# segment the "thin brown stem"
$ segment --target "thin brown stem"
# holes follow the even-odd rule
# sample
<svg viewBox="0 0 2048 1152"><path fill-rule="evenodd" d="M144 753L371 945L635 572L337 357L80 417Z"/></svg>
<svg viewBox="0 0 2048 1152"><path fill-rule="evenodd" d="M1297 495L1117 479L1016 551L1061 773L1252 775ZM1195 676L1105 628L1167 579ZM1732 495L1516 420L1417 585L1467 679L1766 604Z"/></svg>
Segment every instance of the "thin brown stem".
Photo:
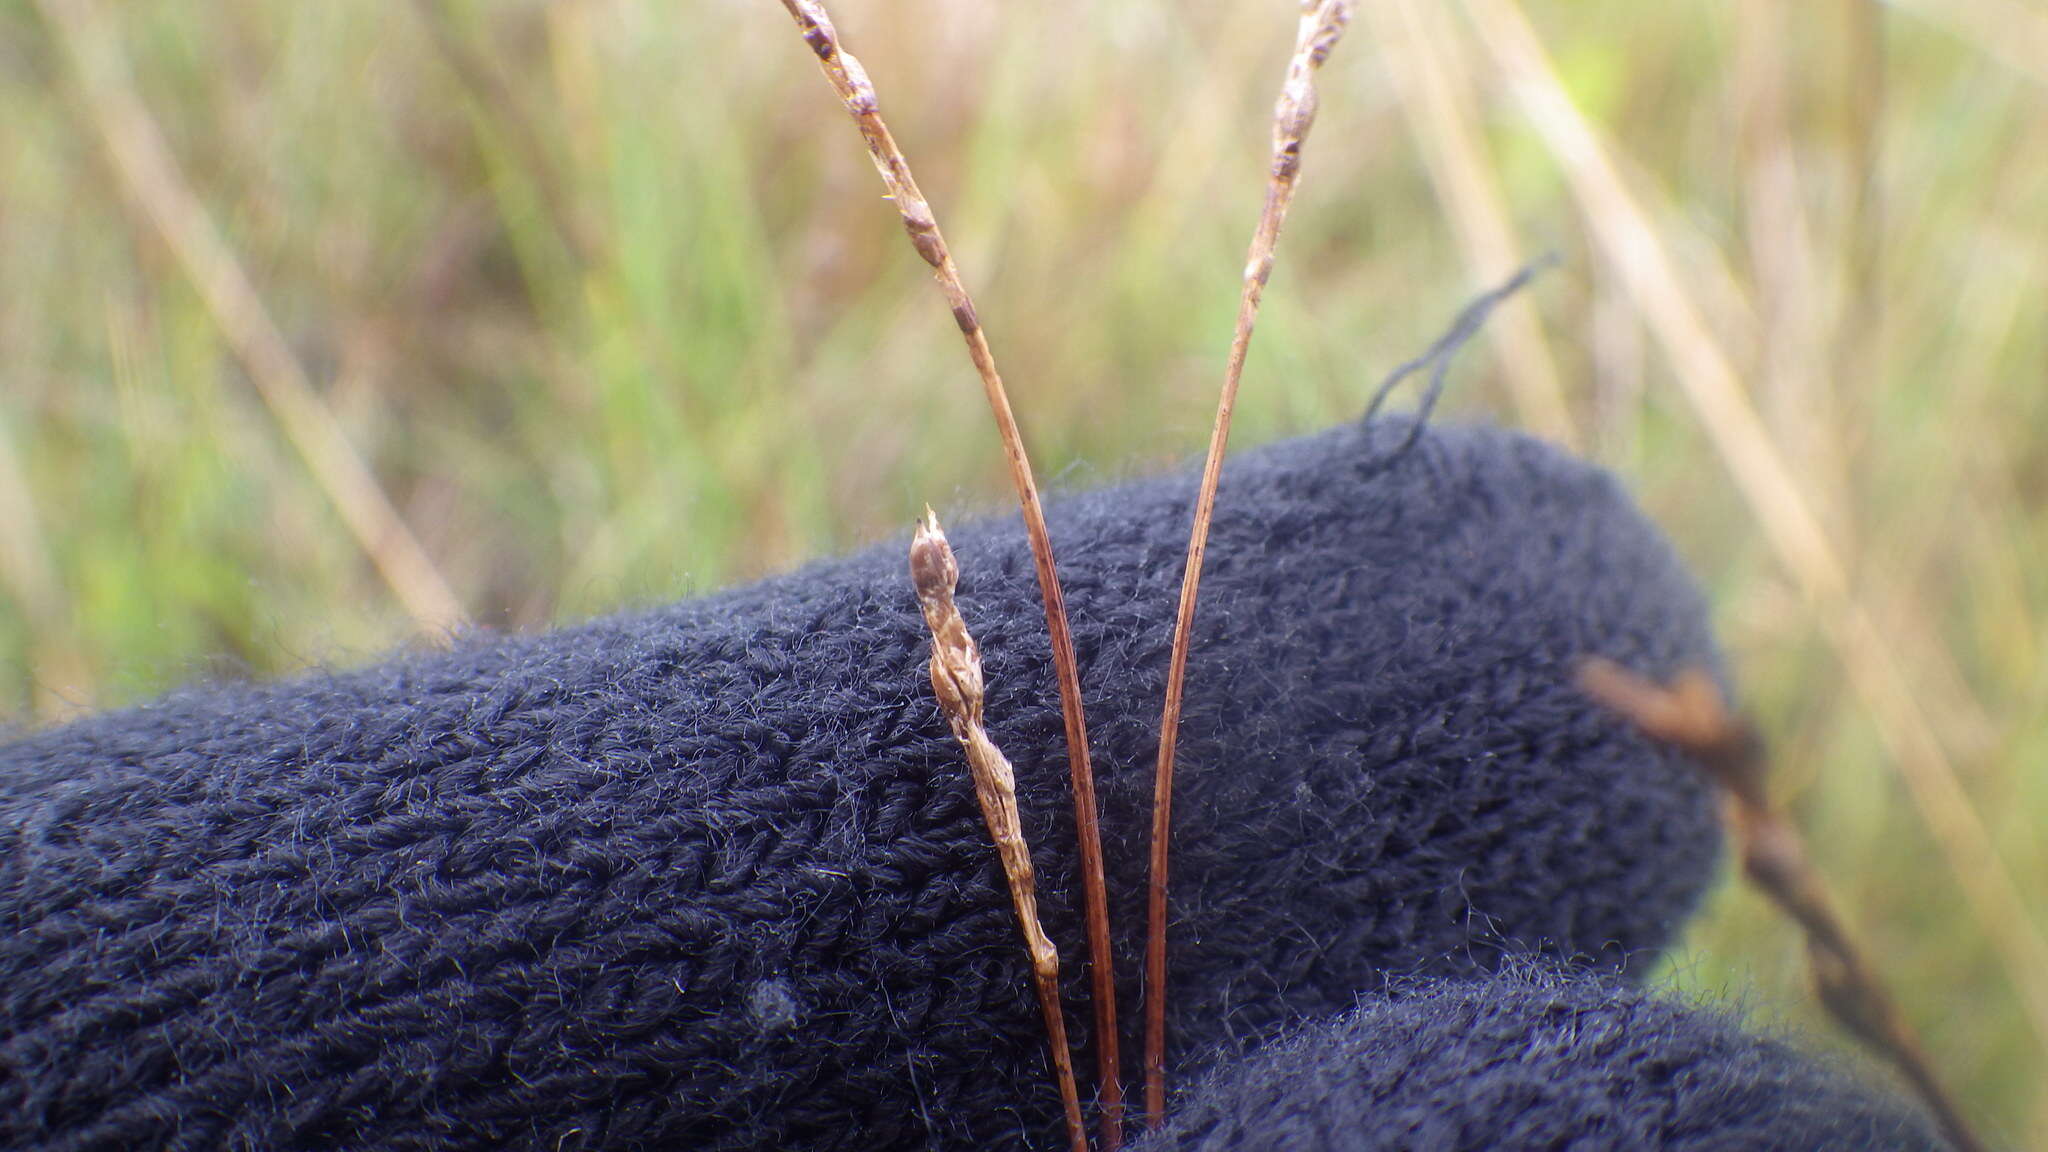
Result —
<svg viewBox="0 0 2048 1152"><path fill-rule="evenodd" d="M981 380L1005 450L1028 537L1044 606L1063 715L1076 814L1100 1083L1101 1140L1106 1150L1121 1147L1123 1113L1118 1032L1106 889L1094 783L1074 650L1046 523L1024 444L977 313L931 210L879 112L876 93L859 61L842 47L824 5L816 0L783 0L804 38L859 130L919 255L930 265L947 298Z"/></svg>
<svg viewBox="0 0 2048 1152"><path fill-rule="evenodd" d="M1730 714L1711 676L1696 668L1683 673L1668 686L1661 686L1603 658L1589 658L1580 666L1579 683L1588 695L1631 721L1645 735L1689 755L1722 792L1729 825L1739 845L1744 872L1749 881L1803 930L1817 999L1848 1033L1894 1066L1924 1102L1959 1152L1979 1152L1983 1147L1938 1079L1916 1036L1839 913L1796 828L1768 799L1768 760L1762 738L1752 725Z"/></svg>
<svg viewBox="0 0 2048 1152"><path fill-rule="evenodd" d="M1298 182L1302 146L1318 108L1314 76L1342 34L1350 18L1350 4L1341 0L1304 0L1296 44L1274 112L1273 157L1263 210L1249 249L1238 316L1198 495L1180 595L1160 732L1151 838L1146 965L1146 1015L1144 1057L1146 1122L1150 1129L1163 1126L1165 1115L1166 902L1174 756L1183 700L1185 674L1199 582L1234 405L1260 303L1274 264L1278 236Z"/></svg>
<svg viewBox="0 0 2048 1152"><path fill-rule="evenodd" d="M104 140L123 190L150 220L185 271L264 402L367 557L417 625L427 635L438 639L467 620L461 605L377 481L314 386L241 265L184 176L156 124L132 86L118 48L92 0L39 0L39 10L72 61L85 110Z"/></svg>
<svg viewBox="0 0 2048 1152"><path fill-rule="evenodd" d="M1059 995L1057 950L1042 928L1037 912L1035 874L1017 803L1012 766L987 733L983 720L985 695L982 666L977 647L953 599L960 569L934 512L928 507L913 536L909 564L912 582L932 638L930 677L933 691L969 763L979 803L1005 874L1033 968L1034 980L1048 1034L1053 1065L1063 1103L1070 1145L1077 1152L1085 1152L1088 1146Z"/></svg>

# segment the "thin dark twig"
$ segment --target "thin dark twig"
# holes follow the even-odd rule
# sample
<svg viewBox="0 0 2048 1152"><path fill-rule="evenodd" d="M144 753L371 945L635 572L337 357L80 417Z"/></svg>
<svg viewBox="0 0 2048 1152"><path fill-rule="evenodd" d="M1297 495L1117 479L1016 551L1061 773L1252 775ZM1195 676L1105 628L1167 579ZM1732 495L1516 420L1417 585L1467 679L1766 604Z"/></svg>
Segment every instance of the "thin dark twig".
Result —
<svg viewBox="0 0 2048 1152"><path fill-rule="evenodd" d="M1723 793L1727 820L1739 844L1745 877L1803 930L1817 999L1846 1031L1894 1066L1924 1102L1958 1152L1981 1152L1983 1147L1936 1076L1914 1032L1840 916L1795 827L1768 799L1768 757L1763 739L1751 724L1730 714L1711 676L1699 669L1688 669L1667 687L1642 678L1611 661L1595 657L1581 663L1578 680L1585 693L1631 721L1643 733L1688 755Z"/></svg>

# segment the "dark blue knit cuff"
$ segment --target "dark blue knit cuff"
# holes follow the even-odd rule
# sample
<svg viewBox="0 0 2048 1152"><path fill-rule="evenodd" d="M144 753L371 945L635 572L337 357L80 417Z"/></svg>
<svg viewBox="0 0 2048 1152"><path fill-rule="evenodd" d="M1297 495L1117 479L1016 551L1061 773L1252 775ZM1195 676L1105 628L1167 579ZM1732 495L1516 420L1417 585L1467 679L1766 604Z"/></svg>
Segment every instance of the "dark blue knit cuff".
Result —
<svg viewBox="0 0 2048 1152"><path fill-rule="evenodd" d="M530 638L471 638L455 650L273 685L203 688L0 747L0 1145L75 1147L990 1148L1056 1139L1059 1114L1020 938L958 750L928 695L925 636L900 542L709 598ZM1179 1054L1341 1010L1392 975L1484 972L1519 947L1621 967L1665 944L1709 880L1717 838L1709 797L1693 774L1580 697L1571 661L1596 651L1658 676L1713 656L1702 603L1669 550L1607 475L1515 434L1436 428L1388 465L1405 423L1336 429L1243 454L1226 469L1192 655L1176 809L1172 1023ZM1126 1022L1135 1022L1151 762L1194 482L1184 474L1069 496L1049 507L1092 722ZM1070 792L1038 590L1014 516L952 530L963 571L960 603L987 659L990 728L1012 760L1080 1045L1088 1043Z"/></svg>
<svg viewBox="0 0 2048 1152"><path fill-rule="evenodd" d="M1511 1149L1571 1149L1575 1152L1737 1152L1934 1152L1947 1147L1924 1117L1900 1098L1784 1041L1752 1035L1716 1011L1682 1006L1617 982L1526 967L1495 978L1417 983L1388 998L1374 997L1338 1018L1302 1027L1247 1057L1220 1059L1216 1069L1177 1097L1167 1128L1139 1142L1131 1152L1232 1152L1283 1148L1291 1152L1490 1152Z"/></svg>

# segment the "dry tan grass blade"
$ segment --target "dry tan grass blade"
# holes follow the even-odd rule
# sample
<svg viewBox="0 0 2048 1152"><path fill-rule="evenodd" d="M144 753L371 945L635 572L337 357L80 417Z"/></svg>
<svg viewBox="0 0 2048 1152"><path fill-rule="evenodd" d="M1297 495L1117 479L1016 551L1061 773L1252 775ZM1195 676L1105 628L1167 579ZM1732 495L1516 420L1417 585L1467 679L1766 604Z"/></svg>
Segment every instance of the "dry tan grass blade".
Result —
<svg viewBox="0 0 2048 1152"><path fill-rule="evenodd" d="M1606 260L1617 270L1666 353L1690 404L1770 544L1801 589L1955 876L1984 934L1992 942L2026 1010L2038 1043L2048 1044L2048 944L2030 915L2026 899L1996 850L1887 638L1854 593L1845 565L1760 420L1732 367L1678 277L1647 215L1626 188L1600 141L1564 91L1526 18L1513 0L1466 0L1467 9L1507 83L1517 91L1536 129L1557 158Z"/></svg>
<svg viewBox="0 0 2048 1152"><path fill-rule="evenodd" d="M310 381L234 255L185 180L149 112L132 87L116 45L93 0L38 0L39 9L73 64L86 111L105 142L125 191L151 220L190 278L260 395L366 555L423 633L438 640L467 621L460 603L389 500Z"/></svg>
<svg viewBox="0 0 2048 1152"><path fill-rule="evenodd" d="M1007 457L1028 537L1045 610L1064 721L1076 815L1100 1082L1099 1097L1102 1145L1109 1150L1120 1148L1123 1111L1118 1032L1106 891L1093 775L1074 652L1048 532L1024 444L973 304L929 206L879 112L876 93L858 60L842 48L824 5L813 0L783 0L821 68L856 123L918 254L930 265L947 298L984 387Z"/></svg>
<svg viewBox="0 0 2048 1152"><path fill-rule="evenodd" d="M1711 677L1698 669L1686 671L1668 687L1659 686L1604 658L1591 658L1582 663L1578 680L1586 693L1628 719L1646 735L1689 755L1722 791L1729 825L1739 843L1745 876L1804 931L1817 998L1844 1029L1896 1067L1932 1111L1958 1152L1975 1152L1983 1148L1936 1077L1915 1035L1839 914L1794 825L1768 800L1768 765L1761 737L1751 726L1730 715Z"/></svg>
<svg viewBox="0 0 2048 1152"><path fill-rule="evenodd" d="M1057 950L1040 925L1036 907L1035 874L1017 806L1012 766L987 734L983 721L985 693L980 655L954 600L959 567L935 514L928 507L913 536L909 564L912 582L932 638L930 675L933 691L969 763L978 800L1005 873L1031 961L1073 1150L1084 1152L1088 1147L1059 996Z"/></svg>
<svg viewBox="0 0 2048 1152"><path fill-rule="evenodd" d="M1297 41L1274 112L1273 157L1263 210L1249 249L1239 312L1197 501L1178 608L1160 732L1151 838L1146 965L1145 1105L1148 1128L1161 1127L1165 1113L1166 901L1173 767L1193 618L1204 554L1236 395L1263 292L1272 272L1278 236L1298 182L1302 146L1318 109L1314 76L1349 24L1351 5L1341 0L1303 0Z"/></svg>

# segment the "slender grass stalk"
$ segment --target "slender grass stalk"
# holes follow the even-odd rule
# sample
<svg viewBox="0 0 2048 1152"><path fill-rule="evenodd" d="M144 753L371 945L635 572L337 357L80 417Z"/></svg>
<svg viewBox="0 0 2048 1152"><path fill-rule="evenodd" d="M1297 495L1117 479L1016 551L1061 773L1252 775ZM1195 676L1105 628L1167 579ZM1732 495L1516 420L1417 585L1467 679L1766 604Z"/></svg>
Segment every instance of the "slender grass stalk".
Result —
<svg viewBox="0 0 2048 1152"><path fill-rule="evenodd" d="M1059 995L1057 949L1045 933L1037 915L1035 873L1017 805L1012 766L988 734L983 722L985 694L982 666L977 647L953 599L960 569L935 513L928 507L914 534L909 563L912 582L933 641L929 673L933 691L969 763L979 804L1005 873L1033 967L1034 982L1047 1029L1053 1065L1063 1103L1070 1145L1075 1152L1086 1152L1088 1144Z"/></svg>
<svg viewBox="0 0 2048 1152"><path fill-rule="evenodd" d="M1736 121L1742 214L1760 332L1753 390L1769 430L1797 468L1823 524L1842 542L1846 525L1840 510L1846 493L1839 481L1839 420L1818 345L1823 285L1805 205L1807 184L1792 118L1801 75L1786 44L1790 11L1778 0L1741 0L1728 15L1733 25L1734 63L1729 80ZM1866 291L1844 280L1849 292Z"/></svg>
<svg viewBox="0 0 2048 1152"><path fill-rule="evenodd" d="M1888 121L1890 83L1884 49L1888 19L1880 0L1837 0L1833 31L1838 31L1843 59L1836 106L1844 141L1841 220L1836 240L1840 304L1830 341L1832 376L1824 395L1835 445L1832 460L1839 504L1831 521L1846 530L1854 521L1847 515L1857 474L1846 446L1866 442L1874 417L1867 381L1879 379L1885 354L1884 286L1887 242L1882 178L1884 129Z"/></svg>
<svg viewBox="0 0 2048 1152"><path fill-rule="evenodd" d="M1710 675L1696 668L1682 673L1670 686L1659 686L1604 658L1588 658L1579 669L1579 684L1591 697L1630 720L1643 734L1688 754L1720 790L1748 879L1803 930L1817 999L1847 1032L1893 1065L1928 1106L1958 1152L1980 1152L1983 1147L1936 1076L1914 1032L1835 907L1830 892L1812 863L1798 830L1768 799L1768 762L1762 737L1752 726L1730 714Z"/></svg>
<svg viewBox="0 0 2048 1152"><path fill-rule="evenodd" d="M1249 249L1236 325L1196 505L1180 595L1160 731L1151 837L1146 956L1145 1108L1148 1127L1158 1129L1165 1120L1166 901L1174 756L1183 699L1185 674L1201 570L1236 396L1263 292L1272 272L1279 233L1298 182L1302 147L1318 107L1314 76L1343 33L1352 10L1344 0L1303 0L1297 41L1274 113L1273 156L1263 209Z"/></svg>
<svg viewBox="0 0 2048 1152"><path fill-rule="evenodd" d="M237 259L183 175L151 115L134 90L118 47L94 0L37 0L39 11L71 61L86 113L103 139L125 193L152 222L198 292L261 397L368 558L423 634L438 640L467 621L463 607L389 499L310 380Z"/></svg>
<svg viewBox="0 0 2048 1152"><path fill-rule="evenodd" d="M1099 1100L1102 1144L1111 1151L1121 1146L1123 1111L1118 1032L1107 901L1094 781L1074 650L1050 540L1028 457L983 328L930 207L917 186L907 162L880 114L875 90L857 58L843 49L824 5L816 0L783 0L819 65L855 122L902 218L914 249L934 269L981 380L1005 450L1028 537L1044 606L1063 715L1076 812L1100 1083Z"/></svg>
<svg viewBox="0 0 2048 1152"><path fill-rule="evenodd" d="M2026 898L2002 860L1894 651L1893 643L1855 593L1846 567L1782 456L1771 440L1726 356L1673 267L1647 214L1627 189L1602 143L1565 92L1520 7L1511 0L1466 0L1467 10L1505 79L1518 93L1538 133L1557 158L1602 253L1624 279L1655 336L1663 344L1683 392L1772 548L1804 596L1968 901L1980 930L1996 949L2027 1014L2037 1045L2048 1046L2048 943L2030 915Z"/></svg>

